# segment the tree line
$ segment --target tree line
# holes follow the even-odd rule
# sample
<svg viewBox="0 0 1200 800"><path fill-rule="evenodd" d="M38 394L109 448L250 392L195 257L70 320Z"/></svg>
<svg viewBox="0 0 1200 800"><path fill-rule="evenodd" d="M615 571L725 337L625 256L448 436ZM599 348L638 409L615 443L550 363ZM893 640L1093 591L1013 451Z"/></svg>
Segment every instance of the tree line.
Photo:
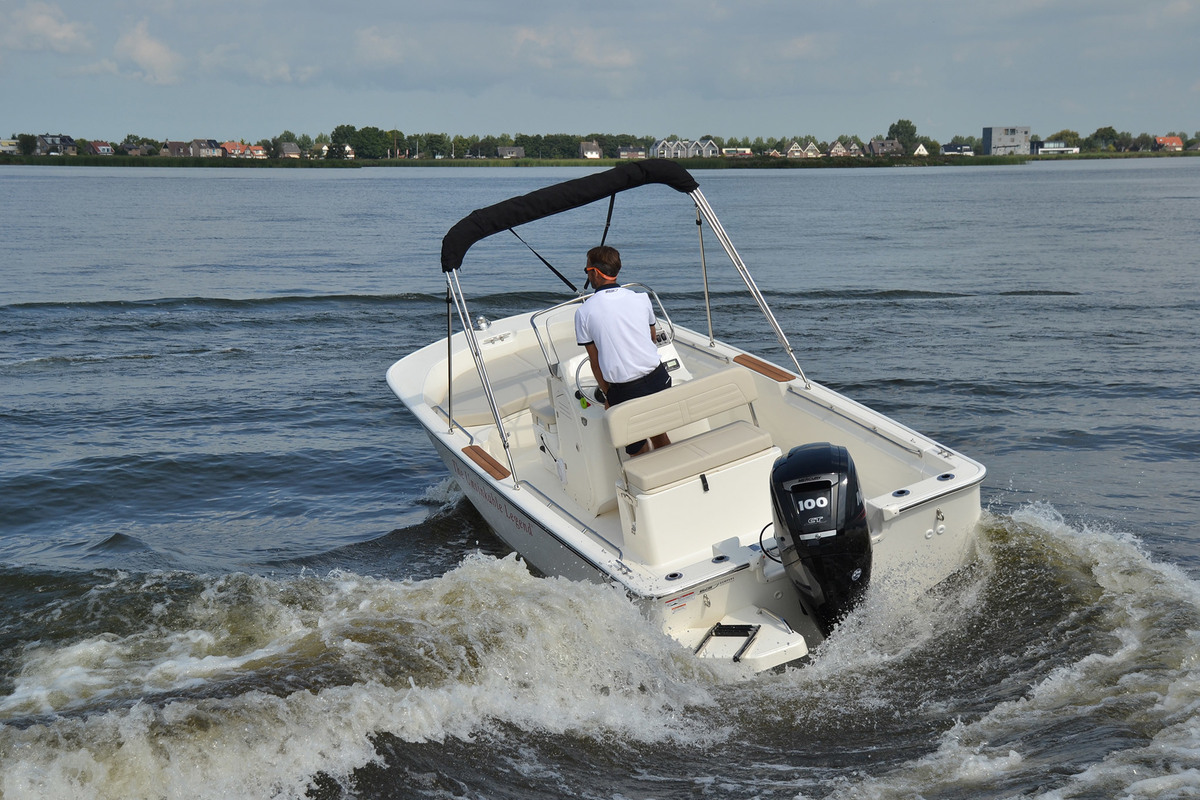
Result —
<svg viewBox="0 0 1200 800"><path fill-rule="evenodd" d="M547 159L579 159L581 141L597 142L603 159L618 159L621 148L632 147L650 151L658 138L673 139L687 138L672 134L664 137L593 133L584 136L563 133L547 134L452 135L438 132L412 133L369 126L361 128L343 124L314 137L285 130L277 136L252 143L263 147L269 157L279 158L284 143L294 143L306 157L342 158L346 156L345 146L351 147L355 158L373 160L399 158L445 159L497 158L501 147L521 147L528 158ZM1034 140L1060 141L1083 152L1124 152L1153 149L1156 137L1147 133L1119 132L1110 126L1099 128L1088 137L1066 128L1047 137L1033 135ZM793 141L804 145L813 141L823 153L837 140L848 146L852 142L865 149L866 142L856 134L848 134L824 141L812 135L787 136L779 138L700 136L700 140L712 139L719 148L746 148L757 154L786 151ZM898 140L909 155L922 143L929 153L937 153L943 143L919 134L911 120L899 119L885 133L870 138ZM116 153L127 152L125 146L143 148L147 154L156 154L166 143L129 133L121 143L110 143ZM34 155L38 137L29 134L13 135L21 155ZM982 137L956 135L947 143L967 145L981 153ZM1187 148L1200 142L1200 130L1190 136L1181 132L1168 132L1165 136L1178 136ZM83 137L76 137L77 142L92 141Z"/></svg>

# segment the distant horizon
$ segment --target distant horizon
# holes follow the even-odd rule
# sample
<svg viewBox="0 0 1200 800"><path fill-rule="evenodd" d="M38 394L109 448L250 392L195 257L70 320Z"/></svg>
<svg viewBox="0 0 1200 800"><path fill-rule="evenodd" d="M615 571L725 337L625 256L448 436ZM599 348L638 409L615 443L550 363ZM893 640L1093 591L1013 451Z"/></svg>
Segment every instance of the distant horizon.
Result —
<svg viewBox="0 0 1200 800"><path fill-rule="evenodd" d="M490 134L452 134L446 131L406 132L402 129L382 129L377 126L362 126L366 128L383 130L386 134L399 133L406 139L423 138L429 135L468 139L476 141L491 139L508 141L518 137L550 137L565 136L578 138L581 143L591 141L597 137L615 139L629 137L641 141L656 142L666 140L701 141L711 138L720 142L762 140L769 144L784 140L802 142L812 141L831 144L835 141L857 138L864 144L872 140L883 140L889 138L885 132L864 136L854 133L844 133L826 139L812 134L792 135L777 137L753 136L722 136L718 134L704 134L695 136L661 135L641 135L624 132L606 132L593 131L583 134L561 131L537 133L523 132ZM340 125L314 135L285 127L272 136L259 138L198 136L160 139L131 131L119 138L81 137L64 130L35 133L31 131L14 132L8 139L16 140L20 135L47 136L67 136L78 142L102 141L119 145L132 135L164 144L171 142L215 141L220 144L234 142L249 145L275 140L284 135L307 136L314 141L323 141L322 137L329 137ZM1119 135L1137 137L1146 135L1157 138L1179 135L1186 142L1200 140L1200 129L1191 133L1178 130L1160 132L1119 130L1114 126L1102 126L1091 133L1068 128L1061 128L1044 135L1030 128L1030 140L1050 140L1057 134L1072 130L1082 139L1089 138L1111 127ZM1018 123L994 126L981 126L978 134L957 133L946 139L930 136L918 130L918 138L945 144L959 137L979 140L987 128L1015 127L1023 128L1027 126ZM279 141L296 141L294 138Z"/></svg>
<svg viewBox="0 0 1200 800"><path fill-rule="evenodd" d="M782 0L761 0L750 7L665 0L652 4L618 1L604 6L533 0L515 8L470 0L447 4L362 0L349 15L340 8L265 0L232 13L194 14L170 4L124 4L113 7L77 0L3 0L5 26L0 30L1 130L59 132L115 142L126 136L201 135L260 141L290 130L316 136L343 124L480 136L529 131L634 130L633 135L779 139L801 134L826 141L837 136L875 137L897 119L911 119L921 136L942 142L992 126L1021 125L1044 137L1063 129L1086 135L1105 126L1135 134L1200 131L1200 89L1195 42L1200 41L1200 0L1153 0L1145 4L1100 0L1084 4L1029 0L981 9L950 0L926 0L917 7L863 0L803 9Z"/></svg>

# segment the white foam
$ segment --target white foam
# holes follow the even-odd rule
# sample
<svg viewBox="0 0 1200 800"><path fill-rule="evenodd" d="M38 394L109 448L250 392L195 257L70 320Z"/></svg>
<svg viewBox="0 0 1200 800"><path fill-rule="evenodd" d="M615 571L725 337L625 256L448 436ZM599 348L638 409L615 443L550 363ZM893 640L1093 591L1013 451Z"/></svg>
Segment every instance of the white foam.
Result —
<svg viewBox="0 0 1200 800"><path fill-rule="evenodd" d="M105 635L62 646L31 648L21 665L18 691L3 699L3 716L57 714L48 718L0 728L0 790L6 800L21 797L300 797L317 771L344 776L376 757L370 736L384 731L408 742L466 739L501 724L538 732L700 745L727 735L695 711L712 704L716 675L649 624L617 589L532 577L518 560L471 556L444 578L396 583L343 573L281 582L242 575L216 579L169 623L124 637ZM280 676L293 680L316 663L325 664L320 675L349 674L344 685L281 692Z"/></svg>
<svg viewBox="0 0 1200 800"><path fill-rule="evenodd" d="M418 502L439 506L444 509L452 508L460 502L465 496L455 479L447 477L427 488Z"/></svg>
<svg viewBox="0 0 1200 800"><path fill-rule="evenodd" d="M1012 597L1012 613L1058 613L1046 631L1070 630L1087 647L1061 648L1058 642L1023 638L1024 654L980 649L982 671L1020 664L1016 685L994 684L1009 698L974 711L933 738L930 752L885 772L834 774L821 788L822 797L857 798L966 795L998 785L1036 786L1046 800L1079 796L1182 797L1200 795L1200 603L1194 582L1175 568L1152 561L1132 535L1069 525L1051 508L1040 504L985 523L996 541L983 543L978 568L940 593L898 602L877 586L805 668L755 676L699 661L655 629L617 589L531 576L517 559L473 555L444 577L422 581L386 581L343 572L278 579L240 575L210 579L201 591L173 599L169 575L136 580L123 575L93 592L90 603L114 602L132 591L160 595L141 630L30 647L20 658L13 692L0 700L0 794L12 798L302 797L317 772L343 778L377 757L371 736L384 732L407 742L433 742L511 730L684 748L732 747L762 722L817 736L853 736L853 725L888 725L890 719L943 720L972 705L954 686L930 688L913 663L928 665L946 634L968 641L980 604L1007 598L1006 569L1040 570L1067 598L1062 609L1038 597ZM1122 748L1083 762L1068 776L1052 756L1056 723L1096 719L1121 728ZM529 764L528 775L553 774L554 764Z"/></svg>
<svg viewBox="0 0 1200 800"><path fill-rule="evenodd" d="M1080 633L1101 646L1049 669L1019 698L1000 702L972 721L959 721L943 734L936 750L885 775L840 781L833 798L915 797L930 794L968 795L974 787L991 789L998 783L1058 786L1032 794L1014 790L1012 797L1062 798L1083 797L1159 798L1200 796L1200 607L1197 585L1174 566L1153 562L1134 535L1071 525L1047 504L1034 504L1018 510L1011 519L996 521L1028 557L1053 567L1053 578L1088 604ZM1142 734L1146 744L1114 750L1064 777L1060 756L1046 756L1064 745L1054 734L1063 727L1077 731L1112 727L1115 742L1126 743ZM1061 611L1067 624L1075 613L1068 607ZM1003 564L997 564L994 579L1002 579ZM1060 650L1050 657L1059 658L1070 650Z"/></svg>

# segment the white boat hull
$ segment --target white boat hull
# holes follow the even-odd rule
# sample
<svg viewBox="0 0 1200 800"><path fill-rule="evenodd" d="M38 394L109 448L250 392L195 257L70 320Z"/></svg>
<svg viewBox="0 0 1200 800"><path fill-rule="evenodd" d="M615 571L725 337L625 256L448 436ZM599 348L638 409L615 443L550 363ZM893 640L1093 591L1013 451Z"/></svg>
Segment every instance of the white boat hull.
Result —
<svg viewBox="0 0 1200 800"><path fill-rule="evenodd" d="M550 461L535 445L532 409L507 407L508 434L517 474L498 478L495 472L509 472L494 424L449 425L443 406L429 402L428 391L439 394L445 381L447 347L442 341L397 362L389 372L389 383L425 428L440 457L469 500L498 536L541 574L577 580L616 582L670 635L705 658L733 658L758 670L804 659L822 639L822 633L795 596L781 565L764 555L758 541L764 512L760 507L751 515L754 523L731 536L715 538L699 557L693 551L677 561L644 564L631 550L616 507L582 508L589 492L572 494L564 488L559 460ZM981 466L817 384L804 387L798 379L782 382L754 373L776 391L760 401L762 425L771 414L791 413L804 424L776 423L776 428L811 428L815 434L850 446L870 486L879 482L875 473L900 471L876 452L907 454L910 483L886 493L865 489L874 555L872 581L877 590L907 596L927 590L972 561L976 525L980 516L979 485L985 475ZM531 350L518 345L532 330L529 314L495 322L489 330L495 373L507 356ZM699 372L705 368L693 352L726 364L744 353L724 345L713 348L701 335L679 328L670 352ZM605 411L596 405L580 410L575 421L591 420L589 434L600 438ZM710 636L718 624L735 631L752 624L760 626L748 648L744 636ZM464 391L458 401L463 417L481 422ZM703 526L705 519L688 519L686 502L679 510L681 527ZM782 447L806 442L775 433ZM769 551L775 544L770 529L762 539ZM456 343L462 362L470 362L463 343ZM565 423L557 431L568 440ZM604 455L618 462L610 447ZM764 401L780 403L784 413Z"/></svg>
<svg viewBox="0 0 1200 800"><path fill-rule="evenodd" d="M544 575L618 583L671 636L703 658L729 659L761 670L802 659L860 599L866 585L898 595L924 592L970 562L980 510L979 487L985 475L983 466L806 378L776 319L692 176L672 161L652 158L551 186L470 213L442 238L441 267L447 277L448 329L456 315L464 330L406 356L388 369L388 384L426 431L450 472L496 534ZM472 322L457 276L469 247L493 234L654 183L689 196L698 222L707 221L795 369L782 368L713 338L673 325L657 295L640 285L658 306L658 353L674 384L666 390L607 409L593 394L586 355L575 339L574 316L581 299L482 325ZM624 446L666 433L671 444L630 459ZM707 271L701 241L701 263L708 306Z"/></svg>

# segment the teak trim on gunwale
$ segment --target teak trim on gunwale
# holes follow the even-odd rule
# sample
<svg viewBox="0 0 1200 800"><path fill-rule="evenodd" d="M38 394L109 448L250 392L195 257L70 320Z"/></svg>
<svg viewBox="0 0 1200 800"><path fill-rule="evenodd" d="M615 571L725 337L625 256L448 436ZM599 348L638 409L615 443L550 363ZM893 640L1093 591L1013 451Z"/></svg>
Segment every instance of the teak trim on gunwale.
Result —
<svg viewBox="0 0 1200 800"><path fill-rule="evenodd" d="M738 364L779 382L790 382L798 376L747 354L742 354L735 357L733 361Z"/></svg>
<svg viewBox="0 0 1200 800"><path fill-rule="evenodd" d="M512 473L501 464L485 450L478 445L470 445L463 448L462 452L486 472L494 479L501 480L508 478Z"/></svg>

